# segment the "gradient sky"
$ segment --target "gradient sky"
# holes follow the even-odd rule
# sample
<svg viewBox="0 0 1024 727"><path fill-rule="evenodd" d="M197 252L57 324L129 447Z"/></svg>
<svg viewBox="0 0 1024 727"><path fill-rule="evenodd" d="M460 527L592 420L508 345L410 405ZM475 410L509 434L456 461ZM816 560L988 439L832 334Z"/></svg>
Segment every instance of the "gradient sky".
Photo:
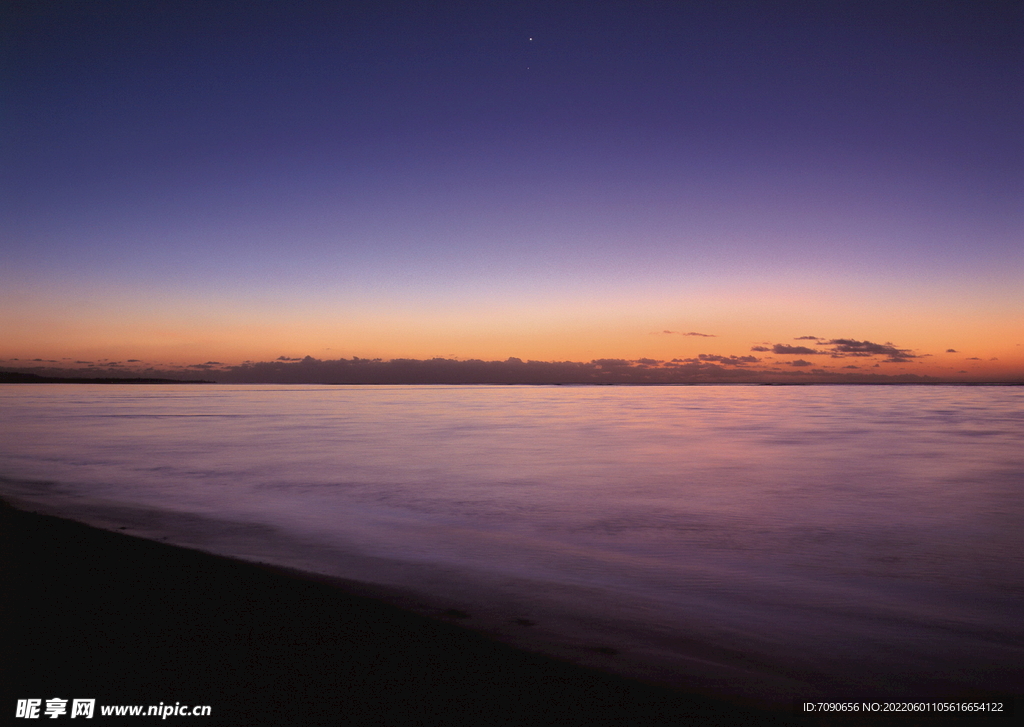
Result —
<svg viewBox="0 0 1024 727"><path fill-rule="evenodd" d="M2 0L0 367L173 366L311 357L532 359L546 361L756 355L764 366L790 366L800 355L750 350L808 343L801 336L886 343L913 356L881 364L884 372L979 378L1021 378L1024 364L1024 14L1018 2L730 2L195 2Z"/></svg>

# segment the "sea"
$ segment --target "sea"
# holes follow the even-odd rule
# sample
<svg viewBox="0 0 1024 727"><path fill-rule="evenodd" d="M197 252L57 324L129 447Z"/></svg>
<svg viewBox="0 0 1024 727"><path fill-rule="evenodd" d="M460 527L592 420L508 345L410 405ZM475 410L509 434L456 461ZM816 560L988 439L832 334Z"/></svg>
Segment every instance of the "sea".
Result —
<svg viewBox="0 0 1024 727"><path fill-rule="evenodd" d="M19 506L162 542L313 573L422 613L455 622L511 644L600 669L675 687L777 703L793 700L950 700L1021 692L1024 684L1024 387L823 385L577 386L36 385L0 385L0 497Z"/></svg>

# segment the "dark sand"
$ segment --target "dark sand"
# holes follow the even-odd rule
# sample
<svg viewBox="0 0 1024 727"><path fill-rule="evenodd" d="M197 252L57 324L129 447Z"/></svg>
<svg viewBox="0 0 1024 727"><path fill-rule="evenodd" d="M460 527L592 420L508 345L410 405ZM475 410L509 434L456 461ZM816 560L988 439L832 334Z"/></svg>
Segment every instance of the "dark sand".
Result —
<svg viewBox="0 0 1024 727"><path fill-rule="evenodd" d="M457 624L471 621L458 612L430 619L351 592L325 579L225 558L96 529L71 521L15 510L0 501L0 583L2 587L1 715L13 719L17 698L96 698L97 705L166 704L211 705L212 717L169 717L169 723L253 725L627 725L882 724L882 720L797 721L788 707L775 712L699 694L689 694L601 673L502 645ZM140 718L100 716L98 708L94 719L83 724L133 724ZM12 723L40 724L34 721L9 719Z"/></svg>

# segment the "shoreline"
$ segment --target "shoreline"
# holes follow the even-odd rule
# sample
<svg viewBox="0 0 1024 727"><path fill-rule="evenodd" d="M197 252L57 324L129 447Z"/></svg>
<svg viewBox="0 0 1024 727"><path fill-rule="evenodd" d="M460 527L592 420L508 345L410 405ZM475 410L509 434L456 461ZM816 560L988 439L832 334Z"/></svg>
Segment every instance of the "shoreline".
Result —
<svg viewBox="0 0 1024 727"><path fill-rule="evenodd" d="M208 704L213 712L202 724L463 725L612 725L907 724L907 719L873 715L795 716L792 705L704 691L697 683L672 689L509 646L467 627L469 614L450 608L431 617L377 598L372 587L279 566L248 562L90 526L72 520L16 509L0 498L0 608L5 659L0 659L2 709L12 709L19 698L95 698L98 705ZM917 724L978 724L978 715L917 715Z"/></svg>
<svg viewBox="0 0 1024 727"><path fill-rule="evenodd" d="M273 566L250 563L95 528L77 522L15 509L0 499L0 575L7 586L4 605L4 711L23 698L95 698L98 705L176 703L212 706L212 715L203 724L580 724L761 724L790 716L694 693L690 694L608 674L501 644L458 624L461 612L435 620L353 592L333 579Z"/></svg>

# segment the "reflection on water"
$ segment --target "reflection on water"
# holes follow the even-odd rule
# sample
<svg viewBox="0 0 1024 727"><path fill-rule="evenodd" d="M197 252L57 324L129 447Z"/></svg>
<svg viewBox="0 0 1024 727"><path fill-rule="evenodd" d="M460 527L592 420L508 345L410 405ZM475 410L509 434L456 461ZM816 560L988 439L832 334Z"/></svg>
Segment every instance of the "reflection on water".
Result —
<svg viewBox="0 0 1024 727"><path fill-rule="evenodd" d="M1011 688L1020 683L1024 651L1024 389L1008 387L726 387L305 387L0 385L0 493L100 525L128 518L137 531L240 556L268 560L412 590L492 613L495 633L510 615L529 616L564 654L600 638L622 653L617 668L663 679L720 666L782 675L791 688L878 687L882 674L897 675L904 686Z"/></svg>

